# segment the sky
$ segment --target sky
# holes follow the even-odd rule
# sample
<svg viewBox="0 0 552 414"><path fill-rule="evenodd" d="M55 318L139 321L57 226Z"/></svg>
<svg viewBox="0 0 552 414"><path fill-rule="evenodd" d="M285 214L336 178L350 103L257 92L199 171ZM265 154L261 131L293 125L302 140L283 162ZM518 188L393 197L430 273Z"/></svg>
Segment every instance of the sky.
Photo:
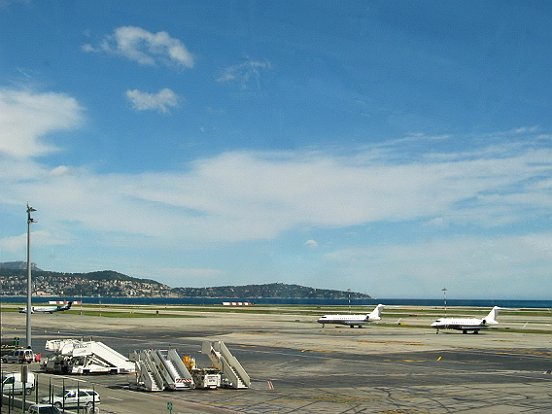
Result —
<svg viewBox="0 0 552 414"><path fill-rule="evenodd" d="M277 282L366 293L378 298L441 298L446 287L448 298L517 299L549 299L552 291L552 35L552 4L547 1L276 1L130 1L0 0L0 262L26 260L27 203L37 210L31 228L31 258L41 269L65 272L113 270L136 277L151 278L175 288L273 283Z"/></svg>

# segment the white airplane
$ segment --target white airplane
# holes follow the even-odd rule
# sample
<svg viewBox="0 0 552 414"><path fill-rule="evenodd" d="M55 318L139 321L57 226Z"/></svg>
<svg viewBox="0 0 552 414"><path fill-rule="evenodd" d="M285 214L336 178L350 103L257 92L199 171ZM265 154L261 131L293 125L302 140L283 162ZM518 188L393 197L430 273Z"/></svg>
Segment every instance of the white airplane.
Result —
<svg viewBox="0 0 552 414"><path fill-rule="evenodd" d="M381 320L381 311L386 306L382 304L378 304L371 313L365 314L346 314L324 315L318 319L317 323L321 323L324 327L326 323L333 324L337 324L348 325L353 329L355 325L361 328L363 324Z"/></svg>
<svg viewBox="0 0 552 414"><path fill-rule="evenodd" d="M499 323L496 319L501 308L495 305L486 317L481 319L473 318L439 318L430 325L438 330L435 332L438 334L440 329L451 329L460 330L465 334L469 331L473 331L474 334L478 334L480 329L484 329L492 325L496 325Z"/></svg>
<svg viewBox="0 0 552 414"><path fill-rule="evenodd" d="M68 310L71 308L73 301L68 301L67 304L63 305L53 306L32 306L31 309L31 314L36 313L47 313L51 314L55 312L64 311ZM24 307L26 308L21 308L19 309L19 313L26 313L28 308Z"/></svg>

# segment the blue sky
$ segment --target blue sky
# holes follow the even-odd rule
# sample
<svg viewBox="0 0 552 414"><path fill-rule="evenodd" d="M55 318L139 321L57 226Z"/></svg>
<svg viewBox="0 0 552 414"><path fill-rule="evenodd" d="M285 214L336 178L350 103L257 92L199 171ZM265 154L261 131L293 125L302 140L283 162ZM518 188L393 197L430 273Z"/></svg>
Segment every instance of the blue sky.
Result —
<svg viewBox="0 0 552 414"><path fill-rule="evenodd" d="M360 291L376 297L440 298L445 286L450 298L549 298L552 290L552 119L551 114L552 8L549 2L335 1L0 1L0 261L26 260L26 202L36 208L31 259L44 269L69 272L109 269L178 286L206 286L282 282L324 288Z"/></svg>

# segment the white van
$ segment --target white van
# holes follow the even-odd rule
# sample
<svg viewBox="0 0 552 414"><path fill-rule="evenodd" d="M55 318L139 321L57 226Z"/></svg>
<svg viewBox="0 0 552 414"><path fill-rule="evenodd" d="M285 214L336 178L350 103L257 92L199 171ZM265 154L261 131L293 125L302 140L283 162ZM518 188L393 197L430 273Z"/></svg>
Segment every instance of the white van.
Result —
<svg viewBox="0 0 552 414"><path fill-rule="evenodd" d="M2 361L5 363L30 363L36 361L36 357L31 349L19 349L14 351L2 357Z"/></svg>
<svg viewBox="0 0 552 414"><path fill-rule="evenodd" d="M33 373L27 373L27 381L24 385L21 380L21 372L14 372L12 373L6 373L2 375L2 380L1 385L3 394L9 394L13 393L18 394L22 394L23 390L28 394L32 392L35 386L35 377Z"/></svg>

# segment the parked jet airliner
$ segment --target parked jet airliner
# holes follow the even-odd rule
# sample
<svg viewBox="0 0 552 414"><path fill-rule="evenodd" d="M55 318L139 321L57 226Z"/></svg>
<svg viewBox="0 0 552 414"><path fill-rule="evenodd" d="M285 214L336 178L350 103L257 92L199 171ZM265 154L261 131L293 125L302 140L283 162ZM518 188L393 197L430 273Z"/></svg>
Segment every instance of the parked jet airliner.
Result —
<svg viewBox="0 0 552 414"><path fill-rule="evenodd" d="M353 329L355 325L361 328L363 324L367 323L381 320L381 311L386 306L382 304L378 304L371 313L367 314L345 314L325 315L319 318L317 322L322 324L324 328L326 323L333 324L337 324L348 325Z"/></svg>
<svg viewBox="0 0 552 414"><path fill-rule="evenodd" d="M481 319L473 318L439 318L430 325L438 330L435 332L438 334L440 329L451 329L460 330L465 334L469 331L473 331L474 334L478 334L479 330L484 329L491 325L496 325L499 323L496 319L501 308L495 305L486 317Z"/></svg>
<svg viewBox="0 0 552 414"><path fill-rule="evenodd" d="M55 312L64 311L68 310L71 308L73 301L68 301L67 304L63 305L55 306L32 306L31 309L31 313L49 313L51 314ZM28 308L24 307L26 308L21 308L19 309L19 313L26 313Z"/></svg>

